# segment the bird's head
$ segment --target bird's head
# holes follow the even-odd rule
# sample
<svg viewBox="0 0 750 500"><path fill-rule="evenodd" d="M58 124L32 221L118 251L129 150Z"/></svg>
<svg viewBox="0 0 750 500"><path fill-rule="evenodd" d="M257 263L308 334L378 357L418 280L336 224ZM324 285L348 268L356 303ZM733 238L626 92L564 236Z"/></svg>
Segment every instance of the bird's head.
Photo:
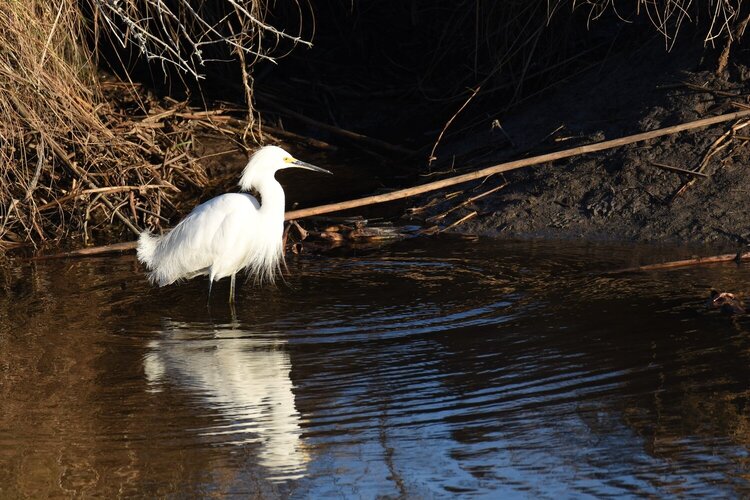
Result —
<svg viewBox="0 0 750 500"><path fill-rule="evenodd" d="M277 146L265 146L256 151L251 157L241 176L239 183L240 188L244 191L248 191L254 188L258 188L260 183L269 178L272 178L278 170L289 168L300 168L329 174L333 174L327 170L299 160L283 149Z"/></svg>

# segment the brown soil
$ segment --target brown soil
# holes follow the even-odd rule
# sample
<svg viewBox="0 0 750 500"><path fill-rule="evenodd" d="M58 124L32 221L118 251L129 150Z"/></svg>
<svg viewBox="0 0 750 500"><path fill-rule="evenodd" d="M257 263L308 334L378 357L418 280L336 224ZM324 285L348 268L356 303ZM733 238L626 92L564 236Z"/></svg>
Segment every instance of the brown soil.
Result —
<svg viewBox="0 0 750 500"><path fill-rule="evenodd" d="M479 215L455 228L461 232L508 237L580 238L606 240L700 242L719 247L747 244L750 237L750 147L747 140L736 137L708 162L705 172L710 177L698 179L680 195L674 196L690 177L653 166L655 162L685 169L697 169L713 142L733 126L732 122L555 163L525 169L505 175L509 186L456 212L445 222L450 223L476 210ZM656 44L628 56L604 64L514 109L500 120L505 134L496 129L456 140L449 146L456 158L475 158L473 169L513 159L650 130L736 110L731 102L747 103L746 77L750 74L749 68L733 62L721 77L700 68L702 51L669 54ZM500 178L487 181L471 193L475 195L503 182ZM692 84L712 90L701 91Z"/></svg>

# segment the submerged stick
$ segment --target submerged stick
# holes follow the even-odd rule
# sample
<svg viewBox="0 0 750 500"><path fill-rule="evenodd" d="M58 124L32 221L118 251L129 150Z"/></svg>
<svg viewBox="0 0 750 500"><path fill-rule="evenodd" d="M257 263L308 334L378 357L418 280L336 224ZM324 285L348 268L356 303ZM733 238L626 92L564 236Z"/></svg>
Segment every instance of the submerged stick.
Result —
<svg viewBox="0 0 750 500"><path fill-rule="evenodd" d="M492 166L473 172L453 177L379 195L370 196L358 199L287 212L285 216L286 220L300 218L397 200L486 177L491 175L589 153L611 149L617 147L707 126L750 116L750 109L707 118L615 139L600 142L542 155L503 163Z"/></svg>
<svg viewBox="0 0 750 500"><path fill-rule="evenodd" d="M131 241L101 246L84 248L50 255L33 257L28 260L46 260L63 258L82 257L87 257L111 253L129 252L136 249L138 242L136 241Z"/></svg>
<svg viewBox="0 0 750 500"><path fill-rule="evenodd" d="M733 261L738 262L750 260L750 252L743 253L727 254L705 257L701 257L690 259L675 261L671 261L663 263L632 267L612 271L608 271L602 274L611 275L638 272L652 271L657 270L665 270L707 264L728 262Z"/></svg>

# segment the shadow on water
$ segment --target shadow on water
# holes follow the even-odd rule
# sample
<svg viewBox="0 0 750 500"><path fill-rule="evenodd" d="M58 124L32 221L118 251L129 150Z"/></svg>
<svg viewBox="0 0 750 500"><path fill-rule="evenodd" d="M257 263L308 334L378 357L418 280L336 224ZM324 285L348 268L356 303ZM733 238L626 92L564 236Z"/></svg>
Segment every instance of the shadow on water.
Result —
<svg viewBox="0 0 750 500"><path fill-rule="evenodd" d="M0 315L0 496L222 494L281 496L476 496L733 495L748 494L750 320L723 316L705 307L710 287L748 293L750 269L724 266L606 277L596 271L632 265L636 261L675 257L674 250L625 246L483 241L472 243L423 239L344 256L307 257L289 262L288 284L266 289L240 288L235 319L226 304L226 282L214 287L211 310L206 310L206 282L197 281L163 289L151 289L132 257L32 264L4 271Z"/></svg>

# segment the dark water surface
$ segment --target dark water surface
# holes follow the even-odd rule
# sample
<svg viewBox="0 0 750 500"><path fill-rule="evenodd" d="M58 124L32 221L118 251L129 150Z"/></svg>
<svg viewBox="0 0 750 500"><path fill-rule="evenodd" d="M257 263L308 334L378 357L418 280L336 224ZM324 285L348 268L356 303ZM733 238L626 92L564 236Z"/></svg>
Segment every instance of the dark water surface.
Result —
<svg viewBox="0 0 750 500"><path fill-rule="evenodd" d="M649 496L738 497L750 495L750 320L726 317L705 307L709 288L749 293L750 268L729 265L607 277L594 272L683 255L653 248L480 240L476 242L420 239L374 250L291 260L287 285L259 290L247 285L240 289L235 320L226 306L227 282L217 286L208 312L205 280L159 290L150 288L133 256L24 264L0 273L4 285L0 300L0 497L249 495L306 497L522 497Z"/></svg>

